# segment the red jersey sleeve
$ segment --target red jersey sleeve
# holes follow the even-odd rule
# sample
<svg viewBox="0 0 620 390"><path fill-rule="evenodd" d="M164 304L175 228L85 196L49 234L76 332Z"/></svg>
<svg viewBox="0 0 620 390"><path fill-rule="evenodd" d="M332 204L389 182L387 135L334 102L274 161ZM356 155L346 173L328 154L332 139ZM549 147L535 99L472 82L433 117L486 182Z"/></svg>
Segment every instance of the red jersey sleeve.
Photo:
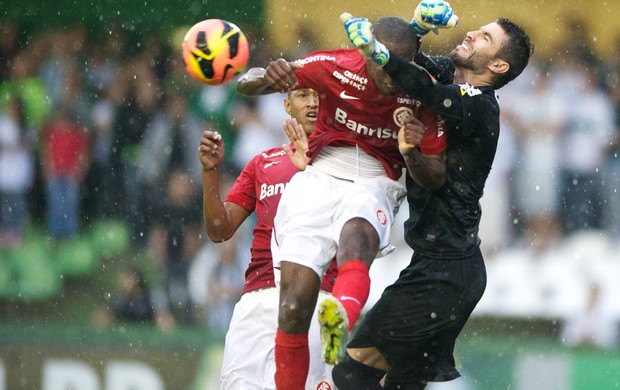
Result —
<svg viewBox="0 0 620 390"><path fill-rule="evenodd" d="M251 159L246 165L235 181L226 198L226 202L234 203L248 210L250 213L254 211L256 206L256 194L255 187L256 167L260 154Z"/></svg>
<svg viewBox="0 0 620 390"><path fill-rule="evenodd" d="M420 144L420 150L423 155L432 155L441 153L445 151L447 146L447 139L445 129L445 123L443 119L432 111L424 106L420 106L416 117L422 122L423 122L426 128L426 133Z"/></svg>
<svg viewBox="0 0 620 390"><path fill-rule="evenodd" d="M320 51L309 54L295 61L303 66L303 69L294 71L297 78L297 88L311 88L319 92L324 90L325 82L330 75L329 71L336 63L336 58L330 51L324 52ZM330 67L325 66L326 63L330 64Z"/></svg>

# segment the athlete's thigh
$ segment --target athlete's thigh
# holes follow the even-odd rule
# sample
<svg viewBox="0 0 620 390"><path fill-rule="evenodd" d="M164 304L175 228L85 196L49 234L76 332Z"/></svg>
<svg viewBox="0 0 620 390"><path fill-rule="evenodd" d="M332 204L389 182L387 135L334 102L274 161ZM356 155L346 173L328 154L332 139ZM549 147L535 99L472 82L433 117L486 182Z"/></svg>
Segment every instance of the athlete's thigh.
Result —
<svg viewBox="0 0 620 390"><path fill-rule="evenodd" d="M391 228L394 222L394 219L406 194L406 190L402 184L386 177L378 177L376 178L359 180L355 185L350 187L347 194L343 197L347 200L341 203L336 213L334 226L339 236L347 223L356 218L360 218L365 220L374 228L379 240L379 250L382 251L386 248L390 247Z"/></svg>
<svg viewBox="0 0 620 390"><path fill-rule="evenodd" d="M274 222L274 241L276 248L277 256L274 260L274 264L277 268L282 261L294 262L312 269L320 276L336 252L337 239L334 235L334 213L344 194L341 181L335 180L308 167L306 170L295 175L284 191Z"/></svg>

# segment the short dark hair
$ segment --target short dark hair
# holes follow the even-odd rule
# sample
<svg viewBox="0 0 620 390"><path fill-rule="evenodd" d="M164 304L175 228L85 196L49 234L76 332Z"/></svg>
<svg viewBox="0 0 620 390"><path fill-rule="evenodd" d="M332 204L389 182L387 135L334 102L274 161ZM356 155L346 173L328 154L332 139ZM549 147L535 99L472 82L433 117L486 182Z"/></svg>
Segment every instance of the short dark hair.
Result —
<svg viewBox="0 0 620 390"><path fill-rule="evenodd" d="M411 23L403 18L402 17L383 17L377 20L373 26L373 32L377 40L386 45L391 54L404 60L408 61L412 61L418 50L418 37Z"/></svg>
<svg viewBox="0 0 620 390"><path fill-rule="evenodd" d="M500 18L495 21L500 25L508 37L502 43L501 47L496 55L496 57L509 63L509 70L505 73L497 76L494 82L495 88L500 88L520 75L527 65L534 51L534 46L525 30L520 26L506 18Z"/></svg>

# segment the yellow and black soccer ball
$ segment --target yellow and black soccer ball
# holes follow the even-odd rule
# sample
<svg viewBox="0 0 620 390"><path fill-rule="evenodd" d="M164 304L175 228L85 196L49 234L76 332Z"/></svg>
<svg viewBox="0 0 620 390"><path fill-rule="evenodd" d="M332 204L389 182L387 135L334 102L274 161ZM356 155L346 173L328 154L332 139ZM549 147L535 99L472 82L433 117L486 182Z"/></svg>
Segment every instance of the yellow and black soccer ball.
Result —
<svg viewBox="0 0 620 390"><path fill-rule="evenodd" d="M239 27L232 23L221 19L208 19L197 23L189 29L184 38L182 46L182 52L186 69L191 76L201 82L211 85L221 85L227 83L237 74L244 70L249 58L249 45L246 37Z"/></svg>

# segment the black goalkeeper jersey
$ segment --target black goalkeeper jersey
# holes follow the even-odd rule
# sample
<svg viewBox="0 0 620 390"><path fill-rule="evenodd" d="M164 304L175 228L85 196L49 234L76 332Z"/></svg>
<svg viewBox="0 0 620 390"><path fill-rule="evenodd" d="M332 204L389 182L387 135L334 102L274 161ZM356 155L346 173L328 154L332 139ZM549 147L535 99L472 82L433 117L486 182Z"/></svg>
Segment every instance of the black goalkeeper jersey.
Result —
<svg viewBox="0 0 620 390"><path fill-rule="evenodd" d="M443 57L415 58L438 82L434 83L422 67L391 57L384 69L405 92L433 109L444 120L447 133L447 147L446 154L447 172L445 184L435 192L428 192L406 175L410 216L405 223L405 240L411 248L428 256L446 259L463 257L472 254L480 244L478 233L481 211L479 201L482 196L485 182L489 174L496 151L499 134L499 105L493 87L478 87L467 84L452 84L454 67L450 59Z"/></svg>

